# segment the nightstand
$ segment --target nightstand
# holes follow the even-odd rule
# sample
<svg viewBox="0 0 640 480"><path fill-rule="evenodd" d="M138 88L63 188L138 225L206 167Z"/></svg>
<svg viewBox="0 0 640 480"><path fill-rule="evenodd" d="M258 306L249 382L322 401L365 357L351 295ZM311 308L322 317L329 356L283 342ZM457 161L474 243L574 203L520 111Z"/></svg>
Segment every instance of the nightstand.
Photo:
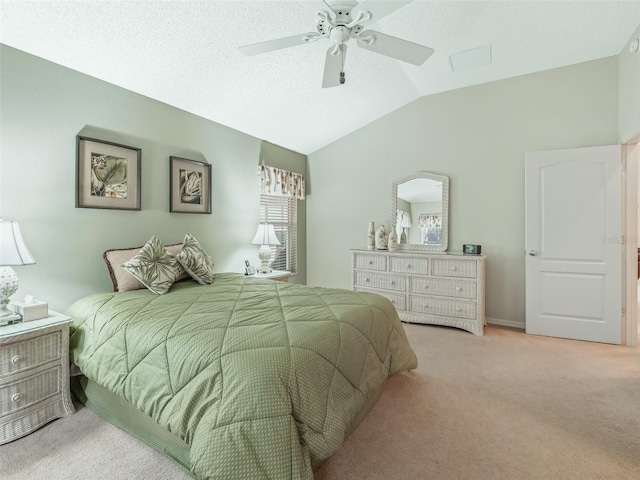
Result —
<svg viewBox="0 0 640 480"><path fill-rule="evenodd" d="M256 273L255 276L257 278L266 278L278 281L287 282L289 277L291 276L291 272L285 271L274 270L269 273Z"/></svg>
<svg viewBox="0 0 640 480"><path fill-rule="evenodd" d="M3 326L0 327L0 446L30 433L52 420L59 417L69 415L75 412L70 396L69 381L69 335L68 331L72 318L49 310L49 316L43 319Z"/></svg>

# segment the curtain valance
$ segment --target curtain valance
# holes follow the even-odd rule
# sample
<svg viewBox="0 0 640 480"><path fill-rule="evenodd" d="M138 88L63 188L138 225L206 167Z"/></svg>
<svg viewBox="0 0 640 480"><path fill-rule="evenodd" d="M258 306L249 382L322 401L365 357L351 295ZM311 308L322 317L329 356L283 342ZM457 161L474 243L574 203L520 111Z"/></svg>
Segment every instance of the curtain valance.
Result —
<svg viewBox="0 0 640 480"><path fill-rule="evenodd" d="M305 186L304 177L300 174L288 171L265 165L259 165L259 171L260 193L267 195L291 197L301 199L305 199Z"/></svg>

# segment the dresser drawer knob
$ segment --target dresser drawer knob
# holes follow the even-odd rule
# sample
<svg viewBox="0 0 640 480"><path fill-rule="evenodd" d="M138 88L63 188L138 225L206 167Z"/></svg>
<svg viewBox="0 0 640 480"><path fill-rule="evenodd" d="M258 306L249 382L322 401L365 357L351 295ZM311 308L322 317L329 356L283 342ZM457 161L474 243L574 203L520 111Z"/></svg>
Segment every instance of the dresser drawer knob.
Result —
<svg viewBox="0 0 640 480"><path fill-rule="evenodd" d="M368 263L370 266L373 265L373 261L369 261Z"/></svg>
<svg viewBox="0 0 640 480"><path fill-rule="evenodd" d="M456 312L461 312L462 308L461 310L461 307L456 307Z"/></svg>
<svg viewBox="0 0 640 480"><path fill-rule="evenodd" d="M463 291L462 290L462 288L460 287L456 287L456 291L459 292Z"/></svg>
<svg viewBox="0 0 640 480"><path fill-rule="evenodd" d="M15 393L11 398L11 399L14 403L18 403L19 402L23 399L24 395L23 393Z"/></svg>
<svg viewBox="0 0 640 480"><path fill-rule="evenodd" d="M429 287L429 285L428 284L424 284L423 288L426 289L430 288Z"/></svg>
<svg viewBox="0 0 640 480"><path fill-rule="evenodd" d="M428 309L429 307L428 303L427 305L426 303L424 306L425 309Z"/></svg>
<svg viewBox="0 0 640 480"><path fill-rule="evenodd" d="M13 356L11 360L11 363L15 365L16 364L18 364L22 362L24 358L24 356L18 354L18 355Z"/></svg>
<svg viewBox="0 0 640 480"><path fill-rule="evenodd" d="M394 286L395 286L396 282L395 281L391 281L391 285Z"/></svg>
<svg viewBox="0 0 640 480"><path fill-rule="evenodd" d="M365 282L370 282L370 281L369 277L366 277L365 280Z"/></svg>
<svg viewBox="0 0 640 480"><path fill-rule="evenodd" d="M406 267L407 269L411 268L411 264L407 264Z"/></svg>
<svg viewBox="0 0 640 480"><path fill-rule="evenodd" d="M457 269L457 267L453 266L452 268L451 266L451 271L456 271Z"/></svg>

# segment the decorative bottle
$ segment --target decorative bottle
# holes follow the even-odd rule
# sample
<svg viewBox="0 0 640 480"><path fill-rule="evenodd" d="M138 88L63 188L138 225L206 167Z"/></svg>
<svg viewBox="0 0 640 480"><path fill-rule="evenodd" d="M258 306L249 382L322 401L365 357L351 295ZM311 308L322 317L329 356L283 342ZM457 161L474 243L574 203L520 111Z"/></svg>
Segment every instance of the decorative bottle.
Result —
<svg viewBox="0 0 640 480"><path fill-rule="evenodd" d="M391 229L389 234L388 237L388 250L391 251L396 251L398 248L398 241L397 234L395 230L396 229Z"/></svg>
<svg viewBox="0 0 640 480"><path fill-rule="evenodd" d="M367 248L369 250L374 250L375 248L375 225L373 221L372 221L370 222L369 223L368 231Z"/></svg>

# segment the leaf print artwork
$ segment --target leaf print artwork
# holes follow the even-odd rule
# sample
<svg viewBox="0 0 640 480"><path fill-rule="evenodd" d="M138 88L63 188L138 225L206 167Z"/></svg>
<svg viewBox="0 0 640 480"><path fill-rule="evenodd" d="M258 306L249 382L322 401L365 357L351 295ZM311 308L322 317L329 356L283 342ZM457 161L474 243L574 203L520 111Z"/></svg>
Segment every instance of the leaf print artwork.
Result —
<svg viewBox="0 0 640 480"><path fill-rule="evenodd" d="M180 169L179 178L180 176L180 199L181 203L201 205L202 203L202 174L199 172Z"/></svg>
<svg viewBox="0 0 640 480"><path fill-rule="evenodd" d="M126 199L128 195L127 170L127 159L98 153L91 152L91 196L118 198Z"/></svg>

